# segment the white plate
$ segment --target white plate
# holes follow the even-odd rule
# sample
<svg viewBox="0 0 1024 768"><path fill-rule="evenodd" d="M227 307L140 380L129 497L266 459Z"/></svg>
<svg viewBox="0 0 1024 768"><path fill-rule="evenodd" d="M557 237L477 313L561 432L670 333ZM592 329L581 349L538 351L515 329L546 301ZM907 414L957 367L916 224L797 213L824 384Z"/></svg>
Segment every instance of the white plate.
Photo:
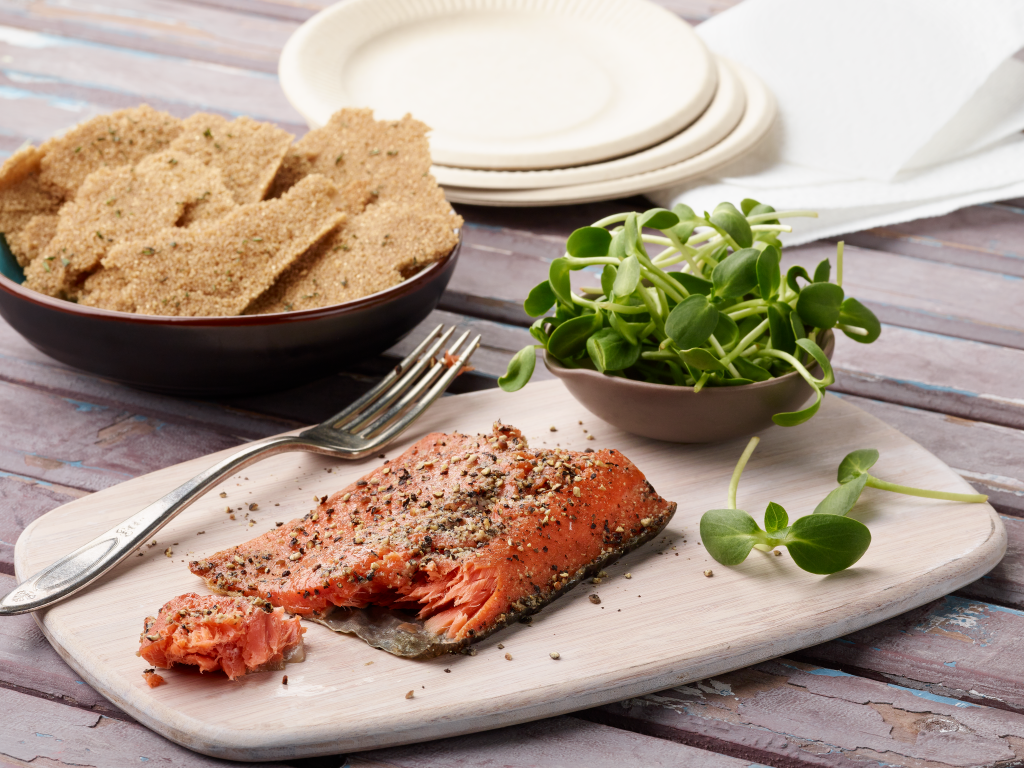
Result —
<svg viewBox="0 0 1024 768"><path fill-rule="evenodd" d="M717 74L714 61L691 27L676 15L646 0L591 0L571 2L552 0L348 0L325 9L300 27L284 46L279 65L280 80L287 98L313 128L323 125L336 110L348 106L373 108L378 119L398 119L408 112L432 127L431 150L436 163L466 168L507 169L558 168L595 162L638 151L674 135L704 111L715 93Z"/></svg>
<svg viewBox="0 0 1024 768"><path fill-rule="evenodd" d="M531 171L492 171L457 168L439 165L433 166L432 172L439 184L480 189L534 189L600 182L655 170L691 158L720 142L736 127L743 115L746 96L737 76L725 60L717 57L718 73L718 86L712 102L696 121L663 143L631 155L604 162L571 168Z"/></svg>
<svg viewBox="0 0 1024 768"><path fill-rule="evenodd" d="M737 158L755 146L767 133L774 121L776 113L776 102L770 91L749 70L733 62L734 67L746 94L746 109L737 127L721 142L692 158L654 171L605 181L552 188L520 190L494 190L447 186L443 189L450 202L493 206L516 207L571 204L618 198L655 191L703 175Z"/></svg>

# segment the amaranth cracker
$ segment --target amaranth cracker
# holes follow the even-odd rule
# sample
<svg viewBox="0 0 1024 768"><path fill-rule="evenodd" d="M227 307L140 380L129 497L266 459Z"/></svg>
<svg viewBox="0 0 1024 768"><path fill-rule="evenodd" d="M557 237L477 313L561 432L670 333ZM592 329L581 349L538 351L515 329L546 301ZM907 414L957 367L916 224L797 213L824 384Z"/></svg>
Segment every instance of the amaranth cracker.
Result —
<svg viewBox="0 0 1024 768"><path fill-rule="evenodd" d="M143 238L160 229L210 218L214 219L237 207L217 171L184 153L166 151L145 157L138 165L98 169L84 181L75 199L60 209L55 235L42 252L26 269L26 286L47 295L76 298L85 277L94 272L109 249L121 241Z"/></svg>
<svg viewBox="0 0 1024 768"><path fill-rule="evenodd" d="M146 104L136 108L121 110L94 118L74 127L61 137L49 140L41 146L42 156L40 179L44 187L57 196L71 200L88 175L102 167L113 168L134 164L145 156L165 149L181 130L180 121L169 114L155 110Z"/></svg>
<svg viewBox="0 0 1024 768"><path fill-rule="evenodd" d="M186 230L164 229L147 238L123 243L112 249L103 262L103 268L86 281L82 304L150 315L207 316L239 315L255 297L264 292L300 255L343 222L346 216L334 207L335 185L319 174L305 178L280 199L244 205L216 221L203 222Z"/></svg>
<svg viewBox="0 0 1024 768"><path fill-rule="evenodd" d="M35 244L41 232L37 230L29 238L23 237L23 232L37 216L54 216L60 204L60 199L43 188L39 180L39 168L43 153L37 148L30 145L20 149L7 159L0 168L0 231L5 237L12 252L22 267L27 266L37 252L30 243Z"/></svg>
<svg viewBox="0 0 1024 768"><path fill-rule="evenodd" d="M231 190L237 203L244 204L263 200L293 140L293 135L270 124L258 122L248 117L240 117L232 121L218 115L197 112L181 122L181 134L171 144L171 149L182 151L221 171L225 185Z"/></svg>
<svg viewBox="0 0 1024 768"><path fill-rule="evenodd" d="M456 229L462 225L462 219L450 212L425 212L414 207L390 201L368 206L363 213L348 220L347 224L308 252L247 310L245 314L262 314L314 308L339 303L372 294L390 287L449 253L457 243Z"/></svg>

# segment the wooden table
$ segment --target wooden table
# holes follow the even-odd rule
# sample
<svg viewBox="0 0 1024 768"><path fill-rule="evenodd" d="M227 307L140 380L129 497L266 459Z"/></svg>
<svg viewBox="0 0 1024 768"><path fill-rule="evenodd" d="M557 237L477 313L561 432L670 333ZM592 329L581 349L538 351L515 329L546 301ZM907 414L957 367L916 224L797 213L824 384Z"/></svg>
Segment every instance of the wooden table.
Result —
<svg viewBox="0 0 1024 768"><path fill-rule="evenodd" d="M678 765L711 766L1009 765L1024 758L1024 594L1024 199L968 208L948 216L848 235L845 285L886 323L881 340L867 347L841 339L834 359L838 381L831 390L912 436L990 497L1010 533L1010 550L1000 567L961 592L857 634L718 678L563 717L461 738L346 757L351 766L567 766ZM183 116L199 109L269 119L300 135L304 127L279 90L275 75L278 52L295 27L329 0L1 0L0 10L0 157L100 112L144 102ZM130 390L59 364L38 352L0 320L0 592L13 586L12 545L29 521L64 502L161 467L321 419L364 388L394 359L383 356L296 391L220 402L187 401ZM149 762L179 766L225 764L184 750L145 729L78 680L26 616L0 621L0 765L129 767ZM447 321L474 328L485 336L475 374L459 379L461 390L491 387L512 352L529 342L520 300L560 253L567 233L610 212L647 207L640 197L589 206L516 210L459 207L467 222L462 259L439 309L424 325ZM727 0L662 0L694 24L732 3ZM823 242L793 250L810 265L834 250L834 243ZM345 756L296 761L295 765L341 766Z"/></svg>

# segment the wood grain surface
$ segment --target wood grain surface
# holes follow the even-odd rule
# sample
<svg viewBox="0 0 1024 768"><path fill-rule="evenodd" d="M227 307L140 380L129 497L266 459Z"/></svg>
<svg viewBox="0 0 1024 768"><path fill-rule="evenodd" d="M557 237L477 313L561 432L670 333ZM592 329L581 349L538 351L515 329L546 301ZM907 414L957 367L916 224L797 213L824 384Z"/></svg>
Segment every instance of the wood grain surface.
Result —
<svg viewBox="0 0 1024 768"><path fill-rule="evenodd" d="M249 676L238 683L171 670L165 687L149 690L134 652L142 621L171 596L202 587L184 565L304 513L313 495L333 492L362 475L376 460L346 463L300 454L276 456L223 483L168 526L153 545L81 595L35 616L49 639L83 678L132 716L175 741L207 754L236 759L284 759L324 753L325 747L358 750L482 730L574 710L721 673L856 630L959 588L987 572L1002 557L1007 540L1001 523L989 506L939 502L868 490L855 514L873 529L873 545L855 568L824 579L800 572L788 557L755 556L733 569L712 562L696 539L699 516L706 509L720 507L743 439L714 446L680 446L621 433L586 413L557 382L534 384L514 395L493 391L451 397L437 404L390 455L428 431L488 432L496 417L520 427L533 443L584 449L589 434L633 459L663 496L680 502L680 510L661 538L615 564L608 584L578 589L541 613L531 626L514 627L478 645L480 654L417 662L396 658L316 625L308 627L306 663L290 668L287 687L273 674ZM808 512L835 484L835 469L850 444L878 447L883 457L876 471L894 481L928 488L963 489L964 481L916 443L848 403L831 397L815 419L797 429L770 428L744 477L740 496L755 514L770 500L784 501L796 515ZM213 462L215 454L135 479L71 503L35 520L24 532L15 551L16 572L24 577L109 527ZM830 446L829 434L842 433L850 443ZM600 608L586 598L594 590L602 593ZM950 538L943 529L955 523L959 535ZM225 516L225 504L237 512L235 521ZM504 642L511 663L495 646Z"/></svg>
<svg viewBox="0 0 1024 768"><path fill-rule="evenodd" d="M691 693L646 697L642 712L661 712L659 723L637 716L639 699L536 724L347 757L350 764L454 766L769 765L781 768L875 766L1015 765L1024 758L1017 711L1000 701L1020 701L1016 672L1024 630L1012 610L1024 609L1024 437L1019 333L1024 321L1024 199L967 208L944 216L844 235L856 291L887 324L874 348L851 344L837 350L837 393L917 441L992 500L1009 534L1009 553L992 572L955 593L974 607L961 619L944 618L945 600L914 613L924 630L891 618L870 646L855 634L798 655L687 685ZM146 102L182 117L198 110L266 117L299 136L306 129L281 96L274 75L275 44L333 0L0 0L0 159L28 140L38 142L94 114ZM0 591L13 587L13 543L29 523L62 504L186 459L320 420L370 386L393 362L395 351L289 393L217 402L181 400L132 391L49 360L0 323ZM182 749L147 730L102 697L58 656L29 617L0 624L0 693L13 692L0 709L29 713L0 726L0 765L227 765ZM511 353L529 342L520 300L543 277L571 230L621 210L642 210L650 204L637 196L600 204L520 210L457 206L467 221L462 259L434 320L455 321L483 332L487 348L457 385L460 392L491 386ZM734 0L658 0L694 24L730 7ZM796 258L811 265L835 248L832 241L798 248ZM346 756L287 761L302 768L341 768ZM889 685L920 693L892 698ZM979 724L979 711L1007 718ZM602 723L599 730L581 726L581 717Z"/></svg>

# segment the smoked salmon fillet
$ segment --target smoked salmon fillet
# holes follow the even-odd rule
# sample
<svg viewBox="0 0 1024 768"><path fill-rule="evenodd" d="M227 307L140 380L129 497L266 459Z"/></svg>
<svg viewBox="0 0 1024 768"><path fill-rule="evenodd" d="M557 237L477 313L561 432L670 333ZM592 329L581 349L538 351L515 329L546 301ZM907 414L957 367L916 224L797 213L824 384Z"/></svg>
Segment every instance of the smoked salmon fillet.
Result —
<svg viewBox="0 0 1024 768"><path fill-rule="evenodd" d="M221 669L232 680L249 672L283 668L285 659L298 661L302 653L302 635L305 631L298 617L287 616L285 611L257 598L231 597L190 593L172 599L161 608L158 616L146 618L140 641L139 655L154 667L171 668L175 663L198 666L202 673ZM150 686L155 687L164 681L159 675L144 674Z"/></svg>
<svg viewBox="0 0 1024 768"><path fill-rule="evenodd" d="M491 435L429 434L398 457L321 502L305 516L247 542L190 564L190 569L218 592L257 596L292 613L317 620L341 631L352 631L378 647L403 656L427 657L458 649L536 611L623 554L656 536L669 521L677 505L660 497L637 467L618 451L574 452L555 448L531 451L519 430L497 422ZM369 609L358 616L342 609ZM382 620L391 621L390 629L380 630Z"/></svg>

